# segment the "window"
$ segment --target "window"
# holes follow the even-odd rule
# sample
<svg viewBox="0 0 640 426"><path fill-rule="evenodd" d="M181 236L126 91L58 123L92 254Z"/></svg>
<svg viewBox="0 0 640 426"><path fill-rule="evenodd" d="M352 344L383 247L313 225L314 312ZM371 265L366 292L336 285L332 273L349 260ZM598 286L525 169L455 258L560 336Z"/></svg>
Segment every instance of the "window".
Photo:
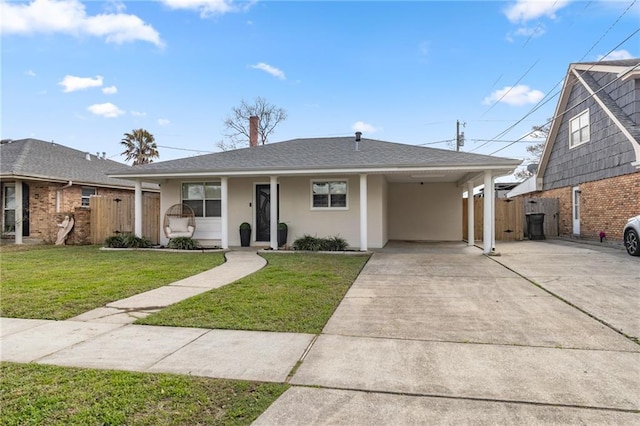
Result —
<svg viewBox="0 0 640 426"><path fill-rule="evenodd" d="M347 181L314 181L312 184L312 208L339 208L343 209L347 208Z"/></svg>
<svg viewBox="0 0 640 426"><path fill-rule="evenodd" d="M16 200L15 187L12 183L11 185L5 185L3 188L3 232L15 232L15 218Z"/></svg>
<svg viewBox="0 0 640 426"><path fill-rule="evenodd" d="M205 182L203 183L182 183L182 202L190 206L193 210L196 217L221 217L221 184L218 182Z"/></svg>
<svg viewBox="0 0 640 426"><path fill-rule="evenodd" d="M570 146L571 148L589 141L590 137L589 109L587 109L574 118L570 122Z"/></svg>
<svg viewBox="0 0 640 426"><path fill-rule="evenodd" d="M89 207L90 203L90 198L92 195L96 195L96 188L92 187L82 187L81 204L82 207Z"/></svg>

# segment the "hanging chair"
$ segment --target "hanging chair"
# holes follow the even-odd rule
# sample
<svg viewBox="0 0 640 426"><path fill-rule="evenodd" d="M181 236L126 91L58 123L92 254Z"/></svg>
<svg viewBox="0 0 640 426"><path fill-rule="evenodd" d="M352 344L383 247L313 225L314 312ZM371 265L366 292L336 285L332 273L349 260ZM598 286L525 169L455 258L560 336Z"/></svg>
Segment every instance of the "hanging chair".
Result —
<svg viewBox="0 0 640 426"><path fill-rule="evenodd" d="M185 204L176 204L168 208L164 216L163 228L166 237L170 239L180 237L192 237L195 230L195 214L191 207Z"/></svg>

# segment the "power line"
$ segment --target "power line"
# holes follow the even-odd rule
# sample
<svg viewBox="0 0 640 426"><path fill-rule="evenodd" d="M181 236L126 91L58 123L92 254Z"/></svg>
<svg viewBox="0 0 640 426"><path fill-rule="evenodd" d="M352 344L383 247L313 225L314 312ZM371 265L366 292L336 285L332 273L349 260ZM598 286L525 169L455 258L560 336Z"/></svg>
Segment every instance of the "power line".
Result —
<svg viewBox="0 0 640 426"><path fill-rule="evenodd" d="M496 139L503 136L509 132L528 117L539 109L560 93L562 91L559 90L547 99L548 94L554 91L564 80L564 79L558 82L535 106L520 119L506 129L499 133L494 139ZM581 62L610 31L633 6L638 0L633 0L629 5L616 20L591 47L577 62ZM610 54L636 34L640 29L635 31L607 53L603 58ZM475 148L470 151L471 152L475 151L490 143L492 141L488 141ZM585 10L591 3L590 1L584 8ZM519 139L520 140L527 136L528 134ZM487 110L483 115L486 114ZM506 147L501 148L505 149Z"/></svg>
<svg viewBox="0 0 640 426"><path fill-rule="evenodd" d="M159 145L156 145L160 148L163 148L176 150L192 152L201 153L214 153L214 151L200 150L191 149L175 147Z"/></svg>
<svg viewBox="0 0 640 426"><path fill-rule="evenodd" d="M608 83L601 87L592 94L590 94L586 97L578 102L573 106L569 108L555 116L544 124L543 127L553 122L554 120L563 116L580 105L587 100L593 97L597 94L602 91L610 85L619 80L624 76L620 75ZM492 155L507 148L515 143L520 141L529 135L526 135L521 138L504 147L500 148L488 155ZM640 63L631 68L629 71L640 68ZM582 72L584 73L588 72L590 70L586 70ZM640 31L639 28L636 32Z"/></svg>
<svg viewBox="0 0 640 426"><path fill-rule="evenodd" d="M514 89L517 85L537 64L540 60L540 58L538 58L512 86L510 86L508 90L498 99L484 112L481 114L480 118L487 114L490 110L491 110L503 99Z"/></svg>

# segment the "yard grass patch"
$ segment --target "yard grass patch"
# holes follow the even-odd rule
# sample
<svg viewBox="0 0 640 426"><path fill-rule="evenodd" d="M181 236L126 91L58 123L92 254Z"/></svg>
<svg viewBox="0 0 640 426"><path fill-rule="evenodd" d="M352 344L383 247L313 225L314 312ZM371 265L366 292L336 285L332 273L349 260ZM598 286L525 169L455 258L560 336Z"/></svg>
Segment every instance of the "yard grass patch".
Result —
<svg viewBox="0 0 640 426"><path fill-rule="evenodd" d="M5 363L0 364L0 423L4 425L115 425L248 425L254 420L290 386L284 384L226 380L167 374L157 374L83 369L31 364Z"/></svg>
<svg viewBox="0 0 640 426"><path fill-rule="evenodd" d="M320 332L369 258L364 255L344 255L303 253L277 254L266 253L262 255L269 264L261 270L236 282L180 302L148 317L138 320L138 324L207 328L308 333L316 334Z"/></svg>
<svg viewBox="0 0 640 426"><path fill-rule="evenodd" d="M0 249L2 297L0 301L0 317L64 320L114 301L153 289L218 266L224 262L223 253L180 253L148 251L103 251L97 246L49 246L5 246Z"/></svg>

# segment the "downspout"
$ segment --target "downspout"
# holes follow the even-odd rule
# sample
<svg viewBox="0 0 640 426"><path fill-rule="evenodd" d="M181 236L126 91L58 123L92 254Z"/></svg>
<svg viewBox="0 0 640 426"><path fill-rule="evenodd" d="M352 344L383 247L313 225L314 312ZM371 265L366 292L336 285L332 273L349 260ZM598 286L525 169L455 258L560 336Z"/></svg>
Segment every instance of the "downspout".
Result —
<svg viewBox="0 0 640 426"><path fill-rule="evenodd" d="M56 213L60 213L60 208L62 192L63 190L68 188L72 186L73 184L71 180L67 184L61 187L56 190Z"/></svg>

